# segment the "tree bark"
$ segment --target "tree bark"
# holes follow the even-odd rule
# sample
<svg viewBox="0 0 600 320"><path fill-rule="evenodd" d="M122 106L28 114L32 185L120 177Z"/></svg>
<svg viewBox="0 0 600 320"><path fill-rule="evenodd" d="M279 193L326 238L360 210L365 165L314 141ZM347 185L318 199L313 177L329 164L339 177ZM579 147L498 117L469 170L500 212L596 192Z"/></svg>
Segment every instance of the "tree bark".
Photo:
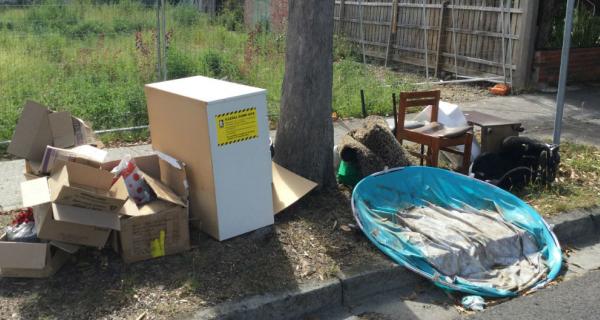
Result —
<svg viewBox="0 0 600 320"><path fill-rule="evenodd" d="M333 70L333 21L334 1L316 0L289 0L289 6L285 74L283 83L280 116L278 123L275 144L275 162L300 175L316 182L322 187L329 187L335 184L333 168L333 127L331 115Z"/></svg>
<svg viewBox="0 0 600 320"><path fill-rule="evenodd" d="M562 14L561 10L564 10L564 5L560 2L563 0L541 0L540 3L540 9L538 19L538 29L536 43L536 49L540 50L546 48L548 40L549 40L552 34L552 29L554 25L555 17Z"/></svg>

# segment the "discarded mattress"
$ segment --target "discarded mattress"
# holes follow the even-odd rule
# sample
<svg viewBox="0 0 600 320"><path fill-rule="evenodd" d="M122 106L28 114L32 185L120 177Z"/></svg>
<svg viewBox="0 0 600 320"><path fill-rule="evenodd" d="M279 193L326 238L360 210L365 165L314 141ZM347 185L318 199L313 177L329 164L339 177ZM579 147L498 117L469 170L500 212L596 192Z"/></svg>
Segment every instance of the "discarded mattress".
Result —
<svg viewBox="0 0 600 320"><path fill-rule="evenodd" d="M353 211L358 224L369 240L396 262L429 279L441 288L490 297L511 297L525 290L539 288L554 279L560 270L562 261L560 246L555 236L546 223L532 208L510 193L486 183L442 169L427 167L406 167L373 174L360 182L354 190L352 198Z"/></svg>

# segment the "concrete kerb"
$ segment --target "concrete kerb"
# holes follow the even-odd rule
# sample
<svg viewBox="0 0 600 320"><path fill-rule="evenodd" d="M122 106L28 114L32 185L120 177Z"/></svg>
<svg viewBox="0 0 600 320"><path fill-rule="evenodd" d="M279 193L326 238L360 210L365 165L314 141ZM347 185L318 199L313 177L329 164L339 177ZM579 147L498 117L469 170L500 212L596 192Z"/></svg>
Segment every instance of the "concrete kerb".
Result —
<svg viewBox="0 0 600 320"><path fill-rule="evenodd" d="M229 302L210 308L202 310L190 316L189 319L245 319L249 320L276 319L297 319L307 314L314 313L327 307L336 308L342 305L342 285L340 280L336 278L325 282L302 285L297 289L282 292L274 294L268 294L250 297L239 301Z"/></svg>
<svg viewBox="0 0 600 320"><path fill-rule="evenodd" d="M586 240L587 238L591 238L600 234L600 207L592 207L594 208L582 209L578 209L570 212L555 216L546 219L561 244L568 244L577 241Z"/></svg>
<svg viewBox="0 0 600 320"><path fill-rule="evenodd" d="M387 292L397 292L401 290L409 290L424 279L416 274L391 262L389 265L379 265L373 270L364 270L347 274L338 274L336 278L323 282L301 285L296 289L262 295L254 296L237 301L225 303L211 308L201 310L187 317L189 319L297 319L328 308L335 308L354 307L371 297ZM566 244L600 235L600 207L577 210L547 219L561 243Z"/></svg>

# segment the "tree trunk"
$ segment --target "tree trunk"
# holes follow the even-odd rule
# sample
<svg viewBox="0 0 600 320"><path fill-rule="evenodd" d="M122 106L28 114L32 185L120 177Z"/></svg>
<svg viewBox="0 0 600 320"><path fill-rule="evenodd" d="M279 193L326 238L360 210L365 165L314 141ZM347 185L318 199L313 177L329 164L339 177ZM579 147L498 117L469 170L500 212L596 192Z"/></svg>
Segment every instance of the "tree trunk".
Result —
<svg viewBox="0 0 600 320"><path fill-rule="evenodd" d="M561 10L564 10L565 6L560 3L563 0L542 0L540 3L540 9L538 19L538 29L536 43L536 49L540 50L546 48L548 40L550 39L555 20L555 16L562 14Z"/></svg>
<svg viewBox="0 0 600 320"><path fill-rule="evenodd" d="M285 74L283 83L280 116L278 123L275 144L275 162L304 177L318 183L322 187L328 187L336 184L333 169L333 127L331 115L333 70L333 22L334 0L289 0L289 10Z"/></svg>

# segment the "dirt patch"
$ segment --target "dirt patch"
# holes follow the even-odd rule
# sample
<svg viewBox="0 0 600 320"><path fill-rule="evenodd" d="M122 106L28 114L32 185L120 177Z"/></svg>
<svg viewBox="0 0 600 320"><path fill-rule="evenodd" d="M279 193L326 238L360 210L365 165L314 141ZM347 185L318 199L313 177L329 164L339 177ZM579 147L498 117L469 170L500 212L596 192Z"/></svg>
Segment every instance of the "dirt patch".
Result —
<svg viewBox="0 0 600 320"><path fill-rule="evenodd" d="M50 279L0 279L0 318L49 319L91 318L96 319L135 318L146 311L146 319L166 319L182 313L251 295L297 287L301 283L330 279L340 272L390 263L353 225L354 221L349 204L350 192L342 189L334 192L314 193L291 208L277 216L275 225L221 243L195 232L194 249L183 254L127 265L123 264L118 256L108 249L101 251L86 249L76 255L71 262Z"/></svg>
<svg viewBox="0 0 600 320"><path fill-rule="evenodd" d="M488 90L492 85L488 83L474 83L470 84L460 84L438 85L432 86L432 89L437 89L441 90L441 99L448 102L456 104L467 102L482 100L483 99L493 97L488 91Z"/></svg>

